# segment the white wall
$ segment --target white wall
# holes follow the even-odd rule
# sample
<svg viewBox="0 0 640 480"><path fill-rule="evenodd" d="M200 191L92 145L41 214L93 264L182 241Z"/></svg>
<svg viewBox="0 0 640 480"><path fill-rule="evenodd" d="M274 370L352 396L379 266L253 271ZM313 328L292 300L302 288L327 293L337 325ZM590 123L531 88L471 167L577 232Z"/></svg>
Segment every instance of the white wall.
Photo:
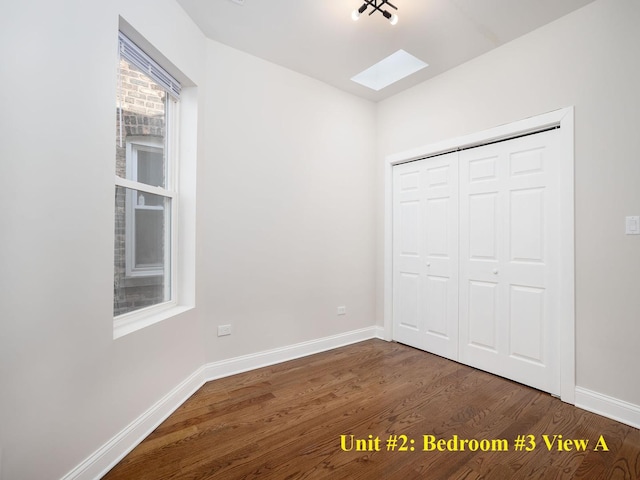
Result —
<svg viewBox="0 0 640 480"><path fill-rule="evenodd" d="M197 85L204 81L205 38L173 0L117 0L106 2L71 0L57 2L39 1L4 3L0 20L0 104L0 194L3 207L0 241L0 450L3 479L20 480L60 478L107 441L205 362L201 326L195 311L114 341L112 319L115 144L115 97L119 14L130 23Z"/></svg>
<svg viewBox="0 0 640 480"><path fill-rule="evenodd" d="M202 266L208 277L199 282L199 304L207 314L207 360L212 361L284 346L371 326L375 323L374 285L375 273L375 146L374 142L375 108L373 104L306 77L209 40L207 55L207 102L205 184L200 187L199 225L204 232ZM216 326L220 324L232 324L233 335L217 338ZM338 317L335 309L341 305L347 306L347 315Z"/></svg>
<svg viewBox="0 0 640 480"><path fill-rule="evenodd" d="M3 210L0 243L0 479L22 480L60 478L108 442L205 363L284 346L372 326L375 321L375 181L375 105L308 78L205 39L174 0L14 2L3 7L0 28L1 69L0 188ZM197 309L113 341L112 327L115 82L119 15L134 28L191 83L189 112L199 105L200 143L188 147L198 152L197 205ZM229 323L234 327L231 337L217 338L216 326ZM336 316L337 305L347 305L347 316Z"/></svg>
<svg viewBox="0 0 640 480"><path fill-rule="evenodd" d="M624 215L640 215L640 162L638 158L640 118L640 57L636 51L640 41L640 3L636 0L599 0L576 12L489 53L381 103L378 114L379 150L378 187L378 238L383 239L383 160L386 155L489 128L567 106L575 105L576 301L577 385L640 406L640 387L635 370L640 361L637 343L640 336L640 237L624 236ZM377 306L378 322L382 324L382 240L378 245Z"/></svg>

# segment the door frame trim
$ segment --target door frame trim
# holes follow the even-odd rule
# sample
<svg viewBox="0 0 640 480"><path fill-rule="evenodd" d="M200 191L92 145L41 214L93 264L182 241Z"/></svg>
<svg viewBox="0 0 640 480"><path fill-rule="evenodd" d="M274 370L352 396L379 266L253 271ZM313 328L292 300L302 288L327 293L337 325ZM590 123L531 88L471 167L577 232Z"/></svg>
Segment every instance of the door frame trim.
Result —
<svg viewBox="0 0 640 480"><path fill-rule="evenodd" d="M561 239L560 256L560 302L559 309L561 321L559 349L561 385L560 396L563 401L575 405L576 376L575 369L575 247L574 226L575 222L574 203L574 107L568 107L467 135L449 139L386 156L384 166L384 338L390 342L393 338L393 220L392 216L393 208L393 166L449 152L511 138L559 126L560 172L560 208L561 225L559 234Z"/></svg>

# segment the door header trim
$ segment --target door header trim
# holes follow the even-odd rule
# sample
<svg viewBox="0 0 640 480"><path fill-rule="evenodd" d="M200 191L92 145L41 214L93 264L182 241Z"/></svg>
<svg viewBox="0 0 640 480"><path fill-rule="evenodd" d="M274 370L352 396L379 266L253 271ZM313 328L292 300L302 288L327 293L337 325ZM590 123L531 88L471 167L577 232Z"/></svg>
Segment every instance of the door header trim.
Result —
<svg viewBox="0 0 640 480"><path fill-rule="evenodd" d="M573 114L573 107L568 107L547 113L466 135L440 141L386 156L386 163L393 165L415 161L469 148L473 148L487 144L494 143L558 128L568 127L567 121L570 117L572 126Z"/></svg>

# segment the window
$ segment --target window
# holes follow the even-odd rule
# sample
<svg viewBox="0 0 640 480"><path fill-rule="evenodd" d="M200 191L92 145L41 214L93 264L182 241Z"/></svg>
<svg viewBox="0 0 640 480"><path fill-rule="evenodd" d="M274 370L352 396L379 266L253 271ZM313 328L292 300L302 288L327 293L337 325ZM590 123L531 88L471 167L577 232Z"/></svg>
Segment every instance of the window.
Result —
<svg viewBox="0 0 640 480"><path fill-rule="evenodd" d="M126 277L141 276L162 276L164 269L164 260L163 245L170 244L170 240L165 238L164 217L166 207L164 197L147 193L131 190L127 192L130 197L125 202L127 209L125 213L125 251L127 256L125 260L126 272ZM164 184L164 150L160 141L138 137L134 137L126 141L127 178L148 185L160 186Z"/></svg>
<svg viewBox="0 0 640 480"><path fill-rule="evenodd" d="M178 193L177 189L176 124L180 84L121 33L119 38L120 52L116 109L115 239L114 246L114 316L117 320L156 306L176 305L176 261L175 248Z"/></svg>

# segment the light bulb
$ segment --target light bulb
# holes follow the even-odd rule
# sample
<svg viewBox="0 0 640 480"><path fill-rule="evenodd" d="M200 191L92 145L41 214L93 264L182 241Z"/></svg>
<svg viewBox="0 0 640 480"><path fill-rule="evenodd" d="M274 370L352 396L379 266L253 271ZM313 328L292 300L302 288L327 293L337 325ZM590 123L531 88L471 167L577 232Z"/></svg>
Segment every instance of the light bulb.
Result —
<svg viewBox="0 0 640 480"><path fill-rule="evenodd" d="M383 11L382 12L384 17L390 21L391 25L396 25L398 22L398 16L395 14L391 14L389 11L385 10Z"/></svg>
<svg viewBox="0 0 640 480"><path fill-rule="evenodd" d="M361 14L367 9L368 5L367 3L364 3L360 8L356 9L354 9L351 15L352 19L355 21L357 21Z"/></svg>

